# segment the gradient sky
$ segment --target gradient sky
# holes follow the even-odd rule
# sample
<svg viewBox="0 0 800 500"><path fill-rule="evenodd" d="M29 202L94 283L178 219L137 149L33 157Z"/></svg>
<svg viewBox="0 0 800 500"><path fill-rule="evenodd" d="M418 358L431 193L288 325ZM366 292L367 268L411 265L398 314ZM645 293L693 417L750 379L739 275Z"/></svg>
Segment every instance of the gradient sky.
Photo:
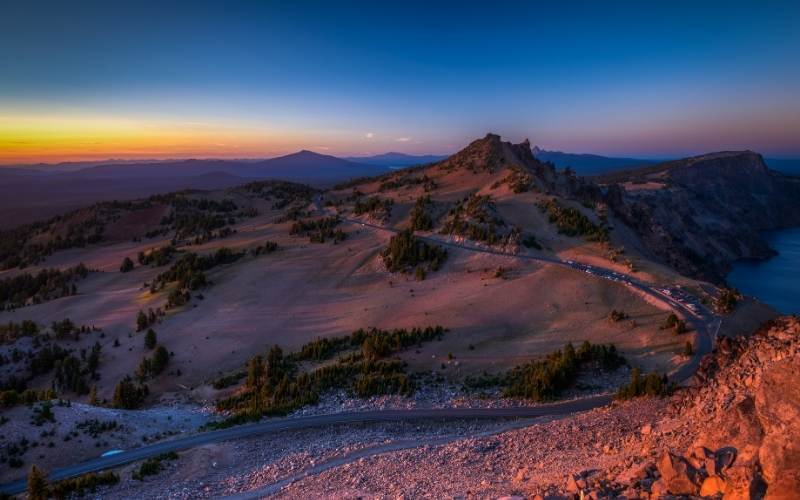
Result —
<svg viewBox="0 0 800 500"><path fill-rule="evenodd" d="M304 148L342 156L398 151L413 153L449 153L491 130L515 142L526 137L546 149L642 157L672 157L724 149L753 149L773 157L800 156L800 1L777 2L501 2L404 3L272 2L42 2L30 0L5 3L0 14L0 163L116 158L216 157L268 157Z"/></svg>

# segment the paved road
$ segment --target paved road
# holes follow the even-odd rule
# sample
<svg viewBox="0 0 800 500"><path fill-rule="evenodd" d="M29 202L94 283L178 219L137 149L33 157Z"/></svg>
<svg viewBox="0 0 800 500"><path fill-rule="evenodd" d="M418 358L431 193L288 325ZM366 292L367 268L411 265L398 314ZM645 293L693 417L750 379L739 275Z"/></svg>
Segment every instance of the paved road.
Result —
<svg viewBox="0 0 800 500"><path fill-rule="evenodd" d="M355 423L405 421L439 419L476 419L525 418L569 414L608 405L614 398L610 395L601 395L553 404L531 407L492 409L437 409L391 410L332 414L272 420L189 436L138 448L107 457L102 457L52 471L48 476L52 482L91 472L96 472L152 457L170 451L180 451L206 444L283 431ZM720 320L701 304L693 303L694 310L688 304L689 299L679 300L673 297L673 292L638 280L609 269L551 257L531 254L512 254L493 249L444 240L430 236L418 236L423 240L443 246L525 260L529 260L567 267L601 278L619 282L663 301L682 314L698 333L698 340L693 357L679 369L669 375L672 380L679 383L684 382L694 373L702 356L711 351L713 340L719 328ZM342 218L342 222L397 234L397 230L353 219ZM25 491L25 480L0 485L0 492L15 494ZM319 200L315 199L318 210L322 211Z"/></svg>
<svg viewBox="0 0 800 500"><path fill-rule="evenodd" d="M386 410L329 414L271 420L208 432L162 442L123 452L115 455L93 459L79 464L54 470L48 475L51 482L112 468L172 451L179 451L207 444L284 431L357 423L410 421L421 420L444 420L522 418L565 415L607 405L613 400L611 395L601 395L592 397L533 407L499 408L473 408ZM24 480L0 485L0 491L9 494L16 494L25 490L26 484Z"/></svg>

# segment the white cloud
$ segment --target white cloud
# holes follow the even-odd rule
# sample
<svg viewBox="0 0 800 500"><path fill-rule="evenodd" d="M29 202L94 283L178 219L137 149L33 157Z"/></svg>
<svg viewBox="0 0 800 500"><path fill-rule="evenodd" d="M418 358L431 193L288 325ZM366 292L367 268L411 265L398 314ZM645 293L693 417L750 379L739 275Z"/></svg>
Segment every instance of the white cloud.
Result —
<svg viewBox="0 0 800 500"><path fill-rule="evenodd" d="M409 142L413 139L410 137L400 137L395 140L398 142Z"/></svg>
<svg viewBox="0 0 800 500"><path fill-rule="evenodd" d="M364 137L367 139L371 139L374 138L375 134L372 132L367 132Z"/></svg>

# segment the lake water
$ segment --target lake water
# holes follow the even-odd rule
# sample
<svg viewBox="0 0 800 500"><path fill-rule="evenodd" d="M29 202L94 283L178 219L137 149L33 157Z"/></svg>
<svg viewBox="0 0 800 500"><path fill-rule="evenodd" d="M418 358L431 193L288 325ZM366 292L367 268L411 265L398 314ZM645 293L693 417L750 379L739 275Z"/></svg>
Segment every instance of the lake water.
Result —
<svg viewBox="0 0 800 500"><path fill-rule="evenodd" d="M733 270L728 276L729 283L745 294L755 297L761 301L770 305L782 313L791 314L800 313L800 228L765 233L767 240L772 248L780 253L776 256L765 261L740 261L734 264Z"/></svg>

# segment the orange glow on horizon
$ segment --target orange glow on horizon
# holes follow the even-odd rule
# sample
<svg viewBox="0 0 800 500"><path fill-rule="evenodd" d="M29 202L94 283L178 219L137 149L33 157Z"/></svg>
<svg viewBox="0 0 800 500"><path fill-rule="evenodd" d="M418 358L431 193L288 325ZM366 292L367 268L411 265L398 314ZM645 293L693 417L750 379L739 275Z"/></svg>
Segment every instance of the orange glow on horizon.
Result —
<svg viewBox="0 0 800 500"><path fill-rule="evenodd" d="M0 116L0 160L1 164L100 160L112 158L117 159L233 158L263 157L290 151L302 143L300 135L251 127L229 126L202 123L182 122L178 123L162 122L151 122L101 117L38 117Z"/></svg>

